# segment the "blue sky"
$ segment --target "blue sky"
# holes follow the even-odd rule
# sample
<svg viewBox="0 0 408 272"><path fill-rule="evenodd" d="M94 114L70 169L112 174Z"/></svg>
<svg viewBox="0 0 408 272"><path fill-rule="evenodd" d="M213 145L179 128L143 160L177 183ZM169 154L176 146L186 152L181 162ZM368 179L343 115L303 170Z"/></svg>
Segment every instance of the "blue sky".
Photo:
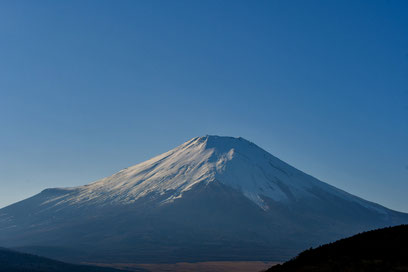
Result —
<svg viewBox="0 0 408 272"><path fill-rule="evenodd" d="M408 212L408 27L408 1L107 1L9 1L0 2L0 207L28 197L46 188L82 185L106 176L168 150L193 137L209 134L240 136L252 141L290 164L326 182L359 196L397 210Z"/></svg>

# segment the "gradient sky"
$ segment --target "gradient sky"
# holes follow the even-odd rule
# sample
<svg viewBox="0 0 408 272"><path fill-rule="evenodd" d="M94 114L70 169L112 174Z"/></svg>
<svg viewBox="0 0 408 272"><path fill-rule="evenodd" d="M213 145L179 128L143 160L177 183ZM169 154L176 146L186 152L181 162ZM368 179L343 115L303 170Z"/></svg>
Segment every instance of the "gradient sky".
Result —
<svg viewBox="0 0 408 272"><path fill-rule="evenodd" d="M408 212L408 1L118 1L21 1L0 1L0 208L37 193L46 188L83 185L164 152L194 137L209 134L240 136L252 141L288 163L326 182L364 198L398 210Z"/></svg>

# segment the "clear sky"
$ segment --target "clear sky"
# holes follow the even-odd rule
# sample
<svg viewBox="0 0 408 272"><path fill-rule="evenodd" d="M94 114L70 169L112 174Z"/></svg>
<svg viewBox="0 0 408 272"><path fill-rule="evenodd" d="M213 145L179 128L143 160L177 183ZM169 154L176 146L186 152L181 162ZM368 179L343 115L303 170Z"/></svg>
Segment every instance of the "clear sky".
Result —
<svg viewBox="0 0 408 272"><path fill-rule="evenodd" d="M408 1L144 1L40 1L0 1L0 208L37 193L46 188L83 185L164 152L193 137L209 134L240 136L252 141L288 163L326 182L364 198L398 210L408 212Z"/></svg>

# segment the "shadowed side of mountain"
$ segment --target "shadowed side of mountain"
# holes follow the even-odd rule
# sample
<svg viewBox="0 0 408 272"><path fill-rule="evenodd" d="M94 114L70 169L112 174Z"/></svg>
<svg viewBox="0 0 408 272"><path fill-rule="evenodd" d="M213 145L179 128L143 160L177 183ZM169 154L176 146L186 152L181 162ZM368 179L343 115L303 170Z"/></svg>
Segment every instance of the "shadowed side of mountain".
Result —
<svg viewBox="0 0 408 272"><path fill-rule="evenodd" d="M214 261L259 260L268 260L271 256L275 259L288 258L294 252L286 247L278 247L282 240L287 244L299 246L297 242L289 241L287 232L278 226L272 215L264 211L238 191L217 182L202 184L185 193L183 197L165 205L143 198L128 206L94 207L90 213L87 208L81 207L71 215L72 208L53 212L54 218L47 220L48 212L43 215L35 215L42 227L25 228L27 232L20 232L19 227L6 231L18 237L17 242L9 246L19 250L71 262L133 262L137 263ZM26 224L23 217L18 225ZM299 242L303 248L304 243Z"/></svg>
<svg viewBox="0 0 408 272"><path fill-rule="evenodd" d="M312 249L307 250L301 253L295 258L281 265L277 265L270 268L268 272L309 272L349 271L373 272L378 271L408 271L408 224L398 226L380 229L362 233L360 234Z"/></svg>
<svg viewBox="0 0 408 272"><path fill-rule="evenodd" d="M23 232L17 227L4 232L16 237L16 243L7 245L22 251L70 262L132 262L137 263L217 261L233 261L244 260L253 261L286 260L301 250L345 237L350 233L354 234L375 227L384 227L388 223L379 221L376 213L355 203L336 199L328 201L327 199L295 203L290 206L269 199L266 202L271 209L265 211L238 191L220 182L213 182L209 184L199 184L178 199L165 205L147 196L127 206L97 207L80 207L65 209L58 207L48 207L46 213L35 215L34 227L27 226ZM21 218L21 224L17 217L13 220L20 225L26 225L25 218ZM163 194L162 199L168 198Z"/></svg>

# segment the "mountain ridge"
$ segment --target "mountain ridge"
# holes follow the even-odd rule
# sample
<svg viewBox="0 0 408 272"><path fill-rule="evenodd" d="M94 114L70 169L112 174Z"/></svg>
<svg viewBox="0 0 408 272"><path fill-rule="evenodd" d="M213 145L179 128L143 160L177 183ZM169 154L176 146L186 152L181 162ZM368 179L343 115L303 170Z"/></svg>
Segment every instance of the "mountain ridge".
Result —
<svg viewBox="0 0 408 272"><path fill-rule="evenodd" d="M112 268L84 265L71 264L58 261L38 256L15 251L8 249L0 247L0 271L11 272L70 272L74 271L79 272L126 272L125 270L121 270ZM140 269L139 272L147 271Z"/></svg>

